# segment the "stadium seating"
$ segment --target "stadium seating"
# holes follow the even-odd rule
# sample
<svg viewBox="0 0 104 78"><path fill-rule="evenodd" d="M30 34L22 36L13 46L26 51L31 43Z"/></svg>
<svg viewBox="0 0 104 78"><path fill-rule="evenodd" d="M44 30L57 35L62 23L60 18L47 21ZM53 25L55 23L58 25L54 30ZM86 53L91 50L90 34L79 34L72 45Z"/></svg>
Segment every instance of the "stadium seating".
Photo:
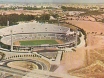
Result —
<svg viewBox="0 0 104 78"><path fill-rule="evenodd" d="M75 42L75 37L73 36L68 36L70 33L70 28L65 27L61 26L59 26L51 24L43 24L31 22L31 23L20 24L18 25L11 26L4 28L0 29L1 34L0 35L1 37L2 35L1 42L8 45L11 45L11 33L12 35L12 40L13 42L22 41L31 40L48 39L61 40L65 43L63 44L67 43L68 44L69 42L69 45L72 41L72 44L74 40Z"/></svg>

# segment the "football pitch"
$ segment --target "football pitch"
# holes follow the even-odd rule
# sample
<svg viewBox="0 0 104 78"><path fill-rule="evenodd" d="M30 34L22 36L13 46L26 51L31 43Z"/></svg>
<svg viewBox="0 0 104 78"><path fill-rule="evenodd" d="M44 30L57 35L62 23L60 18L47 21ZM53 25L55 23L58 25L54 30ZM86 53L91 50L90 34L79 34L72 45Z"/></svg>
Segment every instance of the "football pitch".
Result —
<svg viewBox="0 0 104 78"><path fill-rule="evenodd" d="M20 45L39 45L48 44L52 45L50 44L60 44L55 40L29 40L27 41L19 41Z"/></svg>

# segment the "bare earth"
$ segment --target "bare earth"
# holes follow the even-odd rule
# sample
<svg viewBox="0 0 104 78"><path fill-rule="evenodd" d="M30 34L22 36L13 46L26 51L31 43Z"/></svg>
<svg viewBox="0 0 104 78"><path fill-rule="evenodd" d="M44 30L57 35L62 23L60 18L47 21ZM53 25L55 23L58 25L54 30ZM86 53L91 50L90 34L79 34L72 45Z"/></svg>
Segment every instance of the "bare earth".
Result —
<svg viewBox="0 0 104 78"><path fill-rule="evenodd" d="M61 62L61 66L62 64L66 70L71 70L76 68L83 67L84 66L85 56L85 50L81 49L77 49L77 52L68 52L63 54L63 58Z"/></svg>
<svg viewBox="0 0 104 78"><path fill-rule="evenodd" d="M103 53L104 49L104 23L98 22L86 21L80 20L76 21L78 20L67 20L66 22L72 23L72 24L81 28L85 30L87 34L87 40L86 38L87 46L88 47L84 47L84 46L80 48L78 48L77 47L76 52L71 52L63 53L63 58L61 62L60 68L60 72L67 72L72 75L80 77L78 76L81 76L81 78L104 78L104 75L102 74L104 70L102 69L103 70L99 69L104 67L103 64L104 66L103 62L104 63L103 57L104 59L104 55L100 54ZM93 70L93 74L92 72L91 70ZM86 73L87 72L89 73ZM72 73L74 74L71 74Z"/></svg>
<svg viewBox="0 0 104 78"><path fill-rule="evenodd" d="M63 44L63 41L59 40L56 40L56 42L60 43L58 44Z"/></svg>
<svg viewBox="0 0 104 78"><path fill-rule="evenodd" d="M15 44L13 45L20 45L20 42L18 41L13 43Z"/></svg>
<svg viewBox="0 0 104 78"><path fill-rule="evenodd" d="M72 23L74 25L83 29L87 32L97 32L98 34L102 32L103 34L104 32L104 23L98 22L87 21L83 21L71 20L67 20L66 22Z"/></svg>
<svg viewBox="0 0 104 78"><path fill-rule="evenodd" d="M33 63L24 61L13 61L15 62L11 62L6 65L9 67L10 67L23 70L29 70L38 69L38 66Z"/></svg>

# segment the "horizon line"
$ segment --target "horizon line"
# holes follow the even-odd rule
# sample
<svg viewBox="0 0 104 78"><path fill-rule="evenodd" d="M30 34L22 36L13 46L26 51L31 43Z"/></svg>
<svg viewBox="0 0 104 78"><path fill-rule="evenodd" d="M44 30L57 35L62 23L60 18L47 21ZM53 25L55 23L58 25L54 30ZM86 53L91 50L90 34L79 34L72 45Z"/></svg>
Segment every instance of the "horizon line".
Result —
<svg viewBox="0 0 104 78"><path fill-rule="evenodd" d="M78 3L80 2L31 2L33 1L29 2L23 1L22 2L16 1L1 1L1 3L0 4L5 3L9 3L7 2L12 3L58 3L62 4L60 3L67 4L104 4L104 1L103 3L99 2L100 3L94 2L96 3L92 2L93 3L84 2L80 3L82 2Z"/></svg>

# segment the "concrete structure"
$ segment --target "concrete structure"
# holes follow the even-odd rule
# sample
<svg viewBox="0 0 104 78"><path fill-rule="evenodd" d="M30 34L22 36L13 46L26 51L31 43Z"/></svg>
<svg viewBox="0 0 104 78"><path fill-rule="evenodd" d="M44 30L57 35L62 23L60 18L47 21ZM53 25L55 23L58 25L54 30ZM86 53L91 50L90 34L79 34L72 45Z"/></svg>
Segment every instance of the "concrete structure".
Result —
<svg viewBox="0 0 104 78"><path fill-rule="evenodd" d="M30 47L36 47L34 46L39 47L41 47L39 48L44 47L53 47L64 46L65 48L65 45L70 46L70 44L75 44L76 41L75 40L76 36L70 36L70 34L72 35L71 31L69 30L71 29L66 27L60 26L49 24L43 24L32 22L29 23L21 24L7 27L2 29L0 29L1 34L0 35L1 37L2 35L1 42L3 43L10 46L11 44L11 51L16 50L18 47L18 50L22 50L21 49L28 51L27 50L31 51L33 49ZM29 46L21 45L13 45L14 42L25 40L42 40L40 39L45 40L47 39L50 40L48 39L53 40L61 40L65 43L61 44L55 44L46 46L40 45L27 45Z"/></svg>

